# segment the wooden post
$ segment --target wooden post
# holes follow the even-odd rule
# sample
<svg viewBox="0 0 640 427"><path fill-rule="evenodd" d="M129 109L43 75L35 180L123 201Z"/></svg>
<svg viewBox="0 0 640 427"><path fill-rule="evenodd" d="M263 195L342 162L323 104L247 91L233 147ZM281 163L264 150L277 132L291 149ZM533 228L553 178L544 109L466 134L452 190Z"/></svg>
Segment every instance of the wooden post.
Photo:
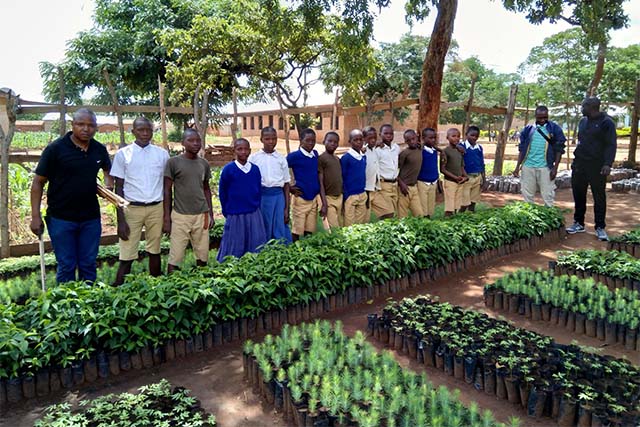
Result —
<svg viewBox="0 0 640 427"><path fill-rule="evenodd" d="M9 209L9 152L10 146L15 130L17 99L15 93L9 89L0 89L0 153L1 157L0 162L0 258L10 257Z"/></svg>
<svg viewBox="0 0 640 427"><path fill-rule="evenodd" d="M338 119L338 114L337 116L338 111L339 93L339 89L336 89L334 101L332 109L331 120L330 129L334 130L337 129L336 122Z"/></svg>
<svg viewBox="0 0 640 427"><path fill-rule="evenodd" d="M116 113L117 119L120 135L120 142L119 146L122 147L126 146L125 135L123 121L118 99L108 71L107 72L106 67L103 71L103 75L105 79L109 93L110 93L112 100L114 112Z"/></svg>
<svg viewBox="0 0 640 427"><path fill-rule="evenodd" d="M165 96L164 85L161 80L158 74L159 97L160 117L162 140L162 145L165 150L169 151L168 139L167 134L166 115Z"/></svg>
<svg viewBox="0 0 640 427"><path fill-rule="evenodd" d="M280 115L283 121L283 124L285 136L285 145L287 154L291 153L290 144L290 139L289 120L288 116L284 112L283 104L279 86L276 86L276 97L278 101Z"/></svg>
<svg viewBox="0 0 640 427"><path fill-rule="evenodd" d="M210 91L206 90L203 93L203 98L201 108L201 114L200 133L202 141L202 148L200 152L200 156L203 157L206 149L206 140L208 124L208 103Z"/></svg>
<svg viewBox="0 0 640 427"><path fill-rule="evenodd" d="M466 132L470 124L471 116L471 109L473 104L474 94L475 89L476 77L474 76L471 81L471 86L467 105L465 109L466 113L465 120L463 127L463 133L462 131L463 136L466 135Z"/></svg>
<svg viewBox="0 0 640 427"><path fill-rule="evenodd" d="M502 175L505 150L508 140L508 134L512 124L515 108L516 98L518 86L516 84L512 84L510 90L509 98L503 127L500 131L496 147L494 164L493 175L496 176Z"/></svg>
<svg viewBox="0 0 640 427"><path fill-rule="evenodd" d="M237 89L235 86L232 91L232 97L233 117L231 127L232 145L237 140L238 136L238 121L237 98ZM277 136L277 131L276 134Z"/></svg>
<svg viewBox="0 0 640 427"><path fill-rule="evenodd" d="M64 74L62 68L58 66L58 72L60 92L60 101L61 109L60 107L59 130L59 134L62 138L66 133L66 114L67 110L65 101L66 95L66 90L65 85Z"/></svg>
<svg viewBox="0 0 640 427"><path fill-rule="evenodd" d="M530 97L530 88L527 88L526 107L524 121L525 127L528 123L529 115Z"/></svg>
<svg viewBox="0 0 640 427"><path fill-rule="evenodd" d="M635 164L636 160L636 155L638 136L638 127L640 116L640 78L636 82L636 87L633 110L631 117L631 129L628 158L628 161Z"/></svg>

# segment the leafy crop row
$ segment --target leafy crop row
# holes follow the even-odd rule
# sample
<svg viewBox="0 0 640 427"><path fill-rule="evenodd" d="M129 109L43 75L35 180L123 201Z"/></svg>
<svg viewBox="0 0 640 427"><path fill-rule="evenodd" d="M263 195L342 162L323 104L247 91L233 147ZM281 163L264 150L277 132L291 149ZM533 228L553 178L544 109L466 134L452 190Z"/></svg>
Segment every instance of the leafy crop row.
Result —
<svg viewBox="0 0 640 427"><path fill-rule="evenodd" d="M39 272L40 266L40 258L36 255L28 256L5 258L0 260L0 279L5 279L34 272ZM119 255L119 246L116 244L99 247L97 259L98 263L113 261L117 260ZM224 226L224 219L216 220L213 228L210 232L210 239L217 241L221 239ZM45 266L48 268L55 268L57 264L53 253L46 253L44 257L45 259ZM163 253L168 252L169 246L169 242L167 238L161 244L161 249ZM144 242L139 243L139 255L143 256L145 252Z"/></svg>
<svg viewBox="0 0 640 427"><path fill-rule="evenodd" d="M575 276L554 276L548 271L534 271L523 269L499 279L493 284L485 286L485 302L487 306L499 309L506 309L512 313L524 314L533 319L551 321L579 334L586 334L593 337L597 336L611 344L624 343L628 350L635 350L638 326L640 325L640 295L637 291L624 288L619 288L612 291L604 285L596 283L593 279L581 279ZM500 299L496 305L496 295Z"/></svg>
<svg viewBox="0 0 640 427"><path fill-rule="evenodd" d="M258 392L294 425L355 425L363 427L390 426L489 426L498 425L488 410L481 413L475 402L466 407L458 399L459 392L452 393L444 386L436 388L428 381L425 375L418 375L401 368L390 353L378 354L359 330L352 340L343 333L341 323L337 321L334 327L326 321L291 327L284 325L280 336L267 335L263 343L255 344L249 341L243 347L245 374L253 385L254 391Z"/></svg>
<svg viewBox="0 0 640 427"><path fill-rule="evenodd" d="M373 332L383 341L393 342L397 349L405 348L428 366L438 367L450 375L463 379L488 393L524 406L530 415L535 417L550 416L563 426L590 425L593 418L602 425L637 425L639 420L636 408L640 400L640 369L624 360L588 353L573 345L560 345L547 336L513 326L507 322L490 318L485 314L444 303L436 302L425 296L391 303L384 309L382 317L375 320Z"/></svg>
<svg viewBox="0 0 640 427"><path fill-rule="evenodd" d="M563 251L558 253L557 266L561 268L576 270L623 280L640 281L640 260L625 252L613 251L585 250L575 250L577 251L567 252Z"/></svg>
<svg viewBox="0 0 640 427"><path fill-rule="evenodd" d="M212 427L216 425L215 416L207 414L203 411L197 399L189 395L189 390L179 387L172 388L169 382L164 379L157 383L141 387L136 394L124 393L117 395L110 394L91 400L84 400L79 403L80 410L72 411L68 403L53 405L46 410L46 415L35 422L35 427L74 427L97 426L122 427L139 426L166 426L177 425L185 427Z"/></svg>
<svg viewBox="0 0 640 427"><path fill-rule="evenodd" d="M563 222L560 210L516 202L501 209L493 209L471 215L460 215L447 220L430 220L418 218L385 221L345 228L333 233L317 234L289 246L270 244L260 252L194 270L184 270L166 277L130 276L123 286L115 288L101 284L68 283L51 289L23 305L11 304L0 306L0 379L32 374L45 367L63 367L103 350L108 353L136 351L150 345L156 347L171 339L183 338L208 331L222 322L243 318L254 318L269 311L319 300L355 287L371 286L408 275L419 270L427 270L523 239L559 229Z"/></svg>

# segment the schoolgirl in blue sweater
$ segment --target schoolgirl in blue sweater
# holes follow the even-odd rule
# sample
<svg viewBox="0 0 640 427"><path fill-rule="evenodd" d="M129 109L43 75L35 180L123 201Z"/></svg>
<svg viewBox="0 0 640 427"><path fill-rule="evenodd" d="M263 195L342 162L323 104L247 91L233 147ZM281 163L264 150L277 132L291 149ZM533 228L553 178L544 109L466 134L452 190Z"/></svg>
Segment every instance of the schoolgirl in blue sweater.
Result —
<svg viewBox="0 0 640 427"><path fill-rule="evenodd" d="M219 185L219 196L223 214L226 219L221 243L217 257L218 262L222 262L226 256L240 257L247 252L255 252L266 243L266 234L263 217L260 210L261 198L261 174L259 168L247 160L251 152L249 141L241 137L234 144L234 152L236 160L227 164L222 170Z"/></svg>

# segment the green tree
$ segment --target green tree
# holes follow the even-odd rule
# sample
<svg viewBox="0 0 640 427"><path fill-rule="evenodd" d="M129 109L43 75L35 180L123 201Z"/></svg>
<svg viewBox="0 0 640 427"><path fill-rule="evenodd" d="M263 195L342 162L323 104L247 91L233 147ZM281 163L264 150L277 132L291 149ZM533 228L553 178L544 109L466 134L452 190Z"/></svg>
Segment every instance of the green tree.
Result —
<svg viewBox="0 0 640 427"><path fill-rule="evenodd" d="M158 75L164 82L167 63L171 60L166 50L158 41L159 31L169 28L187 28L194 16L206 9L206 0L125 0L119 1L97 0L93 26L90 30L81 32L69 42L63 61L59 64L41 63L41 72L44 82L44 94L48 101L59 101L59 70L63 71L67 101L80 102L84 89L94 89L97 93L92 102L109 105L112 101L103 76L103 70L108 70L120 104L139 103L157 103L158 93Z"/></svg>
<svg viewBox="0 0 640 427"><path fill-rule="evenodd" d="M615 47L610 48L608 52L600 91L604 99L610 102L628 102L634 99L636 81L640 75L640 44L634 44L626 47L619 48Z"/></svg>
<svg viewBox="0 0 640 427"><path fill-rule="evenodd" d="M509 10L525 12L528 20L534 24L539 24L545 21L554 22L563 21L580 28L584 33L586 42L592 47L597 47L597 56L591 80L585 92L587 96L594 96L604 73L604 67L610 31L625 28L628 24L628 16L624 13L623 3L628 0L600 0L596 1L588 0L503 0L504 7Z"/></svg>

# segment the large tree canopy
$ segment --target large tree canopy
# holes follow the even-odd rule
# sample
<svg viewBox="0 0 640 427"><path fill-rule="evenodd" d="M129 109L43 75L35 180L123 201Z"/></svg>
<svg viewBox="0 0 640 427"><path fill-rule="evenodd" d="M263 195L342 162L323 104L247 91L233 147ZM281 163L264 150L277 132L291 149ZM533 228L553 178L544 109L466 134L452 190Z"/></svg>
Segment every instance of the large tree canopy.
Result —
<svg viewBox="0 0 640 427"><path fill-rule="evenodd" d="M110 104L111 100L102 71L106 69L111 76L120 103L125 104L133 102L153 102L157 100L157 76L164 80L166 67L171 60L166 50L158 41L159 32L172 28L188 28L194 16L207 10L207 2L203 0L123 0L119 1L97 0L93 28L83 32L69 42L65 57L61 64L41 63L41 73L43 77L45 98L50 101L59 101L59 89L58 68L63 71L68 101L79 102L85 89L94 89L97 93L94 102Z"/></svg>

